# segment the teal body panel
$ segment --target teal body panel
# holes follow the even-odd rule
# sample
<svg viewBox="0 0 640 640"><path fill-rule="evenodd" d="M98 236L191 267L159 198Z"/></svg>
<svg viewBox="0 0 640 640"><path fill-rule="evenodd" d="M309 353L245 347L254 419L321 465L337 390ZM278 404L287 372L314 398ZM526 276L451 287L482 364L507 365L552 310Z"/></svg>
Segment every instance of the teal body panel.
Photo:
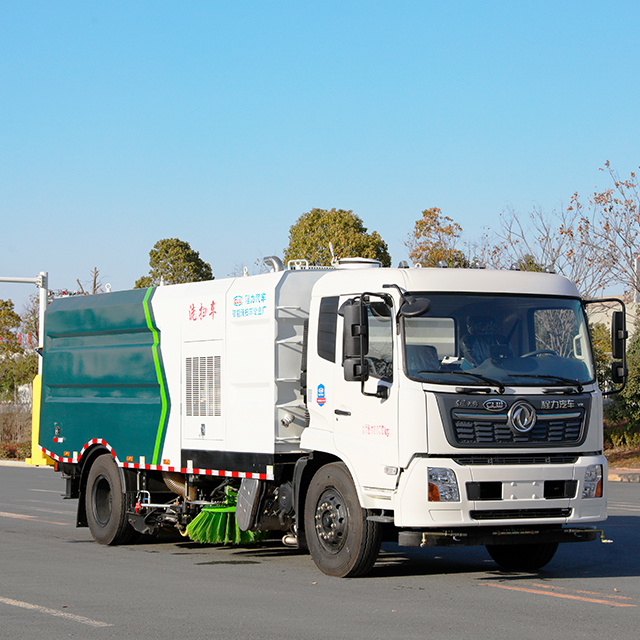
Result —
<svg viewBox="0 0 640 640"><path fill-rule="evenodd" d="M88 443L95 439L106 441L121 462L132 456L137 463L143 456L147 464L156 464L162 450L170 407L160 350L160 333L156 327L151 304L154 289L142 289L105 294L57 299L50 304L45 315L45 328L40 436L40 446L62 459L77 457Z"/></svg>

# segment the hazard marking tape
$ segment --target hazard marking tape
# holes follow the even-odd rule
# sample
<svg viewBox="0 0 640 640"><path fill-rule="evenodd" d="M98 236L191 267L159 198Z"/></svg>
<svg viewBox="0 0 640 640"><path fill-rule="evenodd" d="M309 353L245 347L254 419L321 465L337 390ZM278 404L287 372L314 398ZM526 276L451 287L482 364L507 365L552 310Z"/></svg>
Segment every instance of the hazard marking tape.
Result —
<svg viewBox="0 0 640 640"><path fill-rule="evenodd" d="M59 456L48 450L45 447L39 446L40 450L48 456L59 462L77 464L81 459L86 450L93 445L99 444L105 447L111 454L119 467L132 469L177 472L185 474L201 475L236 478L241 478L265 480L273 480L273 474L209 469L198 469L189 467L179 468L167 465L156 465L136 463L124 463L120 462L113 448L105 441L101 439L93 439L86 443L76 457L65 457Z"/></svg>
<svg viewBox="0 0 640 640"><path fill-rule="evenodd" d="M238 478L257 479L265 480L274 479L263 473L244 472L221 470L189 468L177 468L172 466L143 464L135 463L118 463L118 465L124 468L142 469L146 470L167 471L172 472L177 471L184 474L204 475L211 476Z"/></svg>

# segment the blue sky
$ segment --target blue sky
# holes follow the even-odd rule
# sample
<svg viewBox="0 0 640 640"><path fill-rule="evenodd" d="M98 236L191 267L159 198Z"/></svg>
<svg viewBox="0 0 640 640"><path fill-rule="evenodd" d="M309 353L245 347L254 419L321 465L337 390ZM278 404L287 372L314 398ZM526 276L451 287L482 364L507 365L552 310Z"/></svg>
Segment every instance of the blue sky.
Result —
<svg viewBox="0 0 640 640"><path fill-rule="evenodd" d="M422 210L436 205L463 227L466 241L479 237L484 227L498 227L500 214L509 206L524 214L537 205L548 211L567 204L574 190L585 196L610 184L600 169L608 159L623 177L640 165L639 40L640 4L625 2L492 2L354 2L135 1L50 2L0 2L0 276L32 276L48 270L52 288L75 288L77 278L86 283L94 266L114 289L126 289L148 271L148 252L158 239L176 236L190 243L220 278L265 255L282 255L292 223L312 207L352 209L387 241L394 264L408 256L403 242ZM0 283L0 298L13 298L19 310L33 288Z"/></svg>

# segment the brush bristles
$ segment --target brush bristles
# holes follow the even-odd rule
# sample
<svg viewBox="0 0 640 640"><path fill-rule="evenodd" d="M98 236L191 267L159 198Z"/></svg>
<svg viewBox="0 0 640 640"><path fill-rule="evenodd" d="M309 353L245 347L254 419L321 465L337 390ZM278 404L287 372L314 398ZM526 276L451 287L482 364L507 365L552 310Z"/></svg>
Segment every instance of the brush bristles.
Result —
<svg viewBox="0 0 640 640"><path fill-rule="evenodd" d="M204 507L198 515L187 526L187 533L190 539L196 542L211 544L222 544L229 545L248 544L258 542L266 538L267 532L263 531L241 531L237 525L234 506L225 506L223 507Z"/></svg>

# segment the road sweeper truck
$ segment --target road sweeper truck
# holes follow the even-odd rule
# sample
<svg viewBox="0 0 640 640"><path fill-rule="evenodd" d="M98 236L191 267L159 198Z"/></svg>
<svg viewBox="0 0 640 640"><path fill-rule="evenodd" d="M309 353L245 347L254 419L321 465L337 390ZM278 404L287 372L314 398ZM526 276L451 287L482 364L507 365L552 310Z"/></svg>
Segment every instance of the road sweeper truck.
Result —
<svg viewBox="0 0 640 640"><path fill-rule="evenodd" d="M362 575L372 568L384 540L404 546L485 546L494 560L506 569L537 569L552 559L559 543L595 540L600 532L594 525L606 518L606 461L603 455L602 392L598 389L585 306L574 284L557 274L477 269L383 268L374 260L344 259L331 269L309 267L303 260L284 265L275 257L269 274L56 299L46 310L38 445L66 479L66 497L78 499L77 526L87 526L98 543L116 545L172 527L188 535L197 519L210 521L200 529L203 541L248 541L266 530L290 546L308 550L321 572L341 577ZM624 382L624 307L613 318L613 380Z"/></svg>

